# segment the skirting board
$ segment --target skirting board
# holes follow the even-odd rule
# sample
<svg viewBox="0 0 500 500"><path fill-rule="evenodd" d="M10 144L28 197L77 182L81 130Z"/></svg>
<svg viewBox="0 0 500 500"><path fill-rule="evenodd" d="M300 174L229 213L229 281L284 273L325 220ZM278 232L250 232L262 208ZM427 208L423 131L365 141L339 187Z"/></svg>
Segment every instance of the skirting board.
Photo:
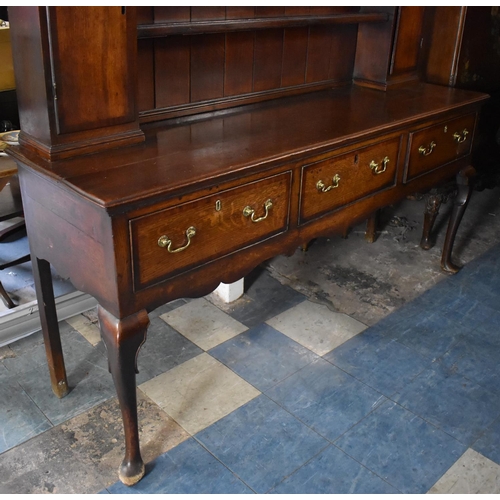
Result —
<svg viewBox="0 0 500 500"><path fill-rule="evenodd" d="M38 310L37 300L16 307L13 311L0 316L0 347L10 344L16 341L40 330L41 326ZM77 291L60 296L55 299L59 321L66 319L93 308L97 305L97 301L89 295L79 291Z"/></svg>

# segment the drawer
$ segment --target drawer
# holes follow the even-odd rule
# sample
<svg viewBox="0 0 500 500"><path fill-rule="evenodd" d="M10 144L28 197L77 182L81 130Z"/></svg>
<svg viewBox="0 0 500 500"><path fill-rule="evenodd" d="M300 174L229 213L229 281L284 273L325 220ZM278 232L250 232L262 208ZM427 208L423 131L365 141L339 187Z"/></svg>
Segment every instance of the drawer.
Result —
<svg viewBox="0 0 500 500"><path fill-rule="evenodd" d="M419 130L410 133L409 140L409 154L407 170L405 174L405 183L414 178L470 153L475 123L476 114L470 114Z"/></svg>
<svg viewBox="0 0 500 500"><path fill-rule="evenodd" d="M212 195L133 219L129 222L130 226L135 290L140 289L238 250L286 231L288 226L290 198L291 171L277 175L216 193Z"/></svg>
<svg viewBox="0 0 500 500"><path fill-rule="evenodd" d="M397 168L401 138L398 137L378 142L354 151L304 166L302 170L301 204L300 209L300 222L303 223L346 205L378 191L395 185Z"/></svg>

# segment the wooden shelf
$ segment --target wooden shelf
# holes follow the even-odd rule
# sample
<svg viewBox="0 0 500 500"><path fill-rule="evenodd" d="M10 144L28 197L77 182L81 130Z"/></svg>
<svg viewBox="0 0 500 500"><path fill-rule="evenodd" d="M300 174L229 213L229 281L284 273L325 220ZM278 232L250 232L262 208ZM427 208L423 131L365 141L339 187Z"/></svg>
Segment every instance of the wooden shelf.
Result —
<svg viewBox="0 0 500 500"><path fill-rule="evenodd" d="M354 14L342 14L326 16L308 16L244 19L218 20L171 23L146 24L138 25L137 29L138 33L138 38L151 38L182 34L187 35L193 35L198 34L277 28L285 28L305 26L339 24L374 23L387 21L389 16L385 13L356 13Z"/></svg>

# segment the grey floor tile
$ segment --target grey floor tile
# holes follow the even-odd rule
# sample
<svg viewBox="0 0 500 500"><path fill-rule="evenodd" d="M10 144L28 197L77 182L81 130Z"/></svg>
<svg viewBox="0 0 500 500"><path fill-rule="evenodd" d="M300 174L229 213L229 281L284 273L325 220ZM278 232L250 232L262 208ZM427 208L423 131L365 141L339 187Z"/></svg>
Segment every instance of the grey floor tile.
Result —
<svg viewBox="0 0 500 500"><path fill-rule="evenodd" d="M161 306L154 310L149 313L150 320L154 318L158 317L162 314L169 312L187 303L189 299L180 298L182 299L177 299Z"/></svg>
<svg viewBox="0 0 500 500"><path fill-rule="evenodd" d="M141 384L204 352L197 346L180 334L158 317L151 319L148 329L146 341L139 352L138 359L138 365L139 373L137 376L137 384Z"/></svg>
<svg viewBox="0 0 500 500"><path fill-rule="evenodd" d="M320 358L289 377L266 392L269 397L296 417L321 435L332 442L381 404L386 398L377 392L326 361Z"/></svg>
<svg viewBox="0 0 500 500"><path fill-rule="evenodd" d="M251 488L258 493L264 493L268 491L326 447L328 443L322 438L266 397L262 395L232 413L223 419L197 434L195 438L202 443L205 448L236 474Z"/></svg>
<svg viewBox="0 0 500 500"><path fill-rule="evenodd" d="M217 359L261 391L266 390L318 358L318 356L293 340L266 324L262 324L247 331L223 343L209 351L210 355Z"/></svg>
<svg viewBox="0 0 500 500"><path fill-rule="evenodd" d="M400 492L336 447L330 446L273 489L270 493L285 494L369 494L396 494Z"/></svg>
<svg viewBox="0 0 500 500"><path fill-rule="evenodd" d="M244 296L231 304L225 306L221 304L216 304L220 307L232 317L249 328L256 326L307 299L304 295L281 283L270 276L268 272L260 268L258 268L245 278L245 292Z"/></svg>
<svg viewBox="0 0 500 500"><path fill-rule="evenodd" d="M114 396L115 392L111 376L108 371L107 359L100 346L93 347L88 341L65 322L60 323L61 336L70 393L62 399L58 399L52 392L43 343L38 333L32 340L30 336L18 345L14 344L10 348L16 353L16 358L8 358L2 361L10 373L16 375L19 383L52 424L56 425Z"/></svg>
<svg viewBox="0 0 500 500"><path fill-rule="evenodd" d="M393 399L406 408L455 438L462 443L468 446L475 442L478 438L500 415L500 399L498 395L472 382L459 374L451 373L434 363L433 367L421 373L414 381L409 384L398 394Z"/></svg>
<svg viewBox="0 0 500 500"><path fill-rule="evenodd" d="M58 399L52 392L49 375L47 368L30 370L23 375L22 386L48 419L55 425L59 424L115 396L115 391L112 379L104 361L102 366L86 361L81 361L76 365L67 367L68 383L71 391L64 398Z"/></svg>
<svg viewBox="0 0 500 500"><path fill-rule="evenodd" d="M193 439L189 439L169 452L161 456L147 466L145 477L137 484L132 487L128 487L119 482L106 489L111 494L216 494L236 494L253 493L247 486Z"/></svg>
<svg viewBox="0 0 500 500"><path fill-rule="evenodd" d="M20 493L29 494L52 493L96 493L117 481L117 471L124 454L121 413L117 401L113 399L53 428L23 444L0 455L0 493ZM189 437L152 402L139 392L138 399L139 430L142 442L142 452L144 460L149 462Z"/></svg>
<svg viewBox="0 0 500 500"><path fill-rule="evenodd" d="M106 359L103 355L103 350L92 346L84 337L65 321L60 321L59 325L62 347L67 370L71 370L71 367L85 361L107 368L107 364ZM4 361L6 367L11 371L19 374L19 380L22 381L24 373L28 372L38 367L47 368L47 361L43 338L41 331L9 345L16 356Z"/></svg>
<svg viewBox="0 0 500 500"><path fill-rule="evenodd" d="M414 414L391 402L386 402L335 442L338 447L403 493L426 493L463 453L467 447Z"/></svg>
<svg viewBox="0 0 500 500"><path fill-rule="evenodd" d="M52 425L32 400L17 382L15 377L0 362L0 454L11 448L12 448L29 439L50 429Z"/></svg>

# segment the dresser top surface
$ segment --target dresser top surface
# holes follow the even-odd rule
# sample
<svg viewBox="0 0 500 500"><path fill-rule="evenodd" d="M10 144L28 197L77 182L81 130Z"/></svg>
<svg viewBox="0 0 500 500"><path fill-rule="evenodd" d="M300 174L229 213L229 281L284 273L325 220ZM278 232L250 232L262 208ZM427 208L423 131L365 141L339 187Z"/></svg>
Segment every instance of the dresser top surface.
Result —
<svg viewBox="0 0 500 500"><path fill-rule="evenodd" d="M253 169L295 159L347 144L368 136L386 132L421 120L432 119L444 113L479 104L488 97L484 94L419 83L395 88L385 92L354 86L269 101L263 104L235 108L231 112L181 123L166 122L145 127L146 142L133 146L52 162L44 160L32 153L12 148L12 155L45 176L51 177L103 207L113 207L169 194L175 194L185 189L230 179Z"/></svg>

